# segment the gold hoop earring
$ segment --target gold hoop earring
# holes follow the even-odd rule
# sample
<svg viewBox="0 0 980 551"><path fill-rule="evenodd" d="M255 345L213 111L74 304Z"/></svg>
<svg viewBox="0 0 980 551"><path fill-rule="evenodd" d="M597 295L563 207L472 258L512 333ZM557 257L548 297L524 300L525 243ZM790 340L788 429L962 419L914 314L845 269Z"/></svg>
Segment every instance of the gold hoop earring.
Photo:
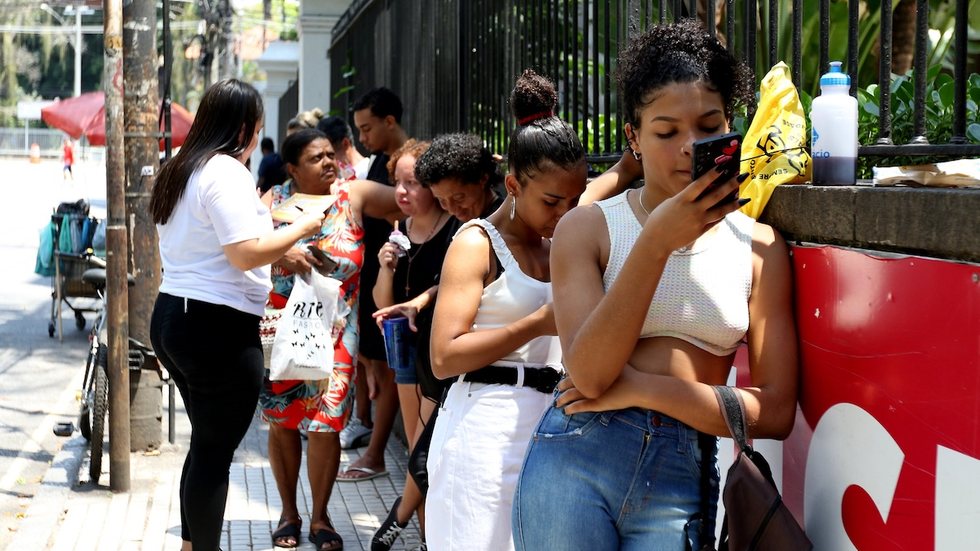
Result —
<svg viewBox="0 0 980 551"><path fill-rule="evenodd" d="M636 161L641 161L641 154L637 151L631 147L630 146L630 150L633 157Z"/></svg>

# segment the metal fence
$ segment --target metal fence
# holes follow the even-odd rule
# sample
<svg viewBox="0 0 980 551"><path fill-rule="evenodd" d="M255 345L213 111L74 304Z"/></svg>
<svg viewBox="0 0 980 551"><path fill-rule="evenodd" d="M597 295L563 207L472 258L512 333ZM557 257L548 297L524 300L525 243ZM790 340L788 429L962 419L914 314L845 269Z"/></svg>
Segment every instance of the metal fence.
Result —
<svg viewBox="0 0 980 551"><path fill-rule="evenodd" d="M915 0L914 61L914 126L909 144L892 144L892 0L876 0L878 11L867 9L870 2L817 0L464 0L356 0L335 27L330 51L333 112L349 114L350 103L371 87L385 85L400 95L406 108L403 125L411 136L429 137L448 131L469 130L482 136L493 151L505 152L512 123L507 104L510 89L523 68L529 67L551 78L559 86L559 115L577 129L591 161L617 159L625 144L613 77L619 52L630 36L660 22L695 16L706 22L712 13L719 38L744 59L758 80L777 61L785 60L800 91L811 95L831 59L841 59L852 78L852 94L860 84L878 83L880 110L877 143L861 145L860 155L980 155L980 145L966 139L967 95L967 0L957 0L947 8L955 19L951 69L954 92L949 143L929 144L925 136L929 0Z"/></svg>
<svg viewBox="0 0 980 551"><path fill-rule="evenodd" d="M42 156L60 156L62 152L61 146L66 135L61 131L56 129L26 128L5 127L0 129L0 155L17 156L25 156L29 155L31 144L38 144Z"/></svg>
<svg viewBox="0 0 980 551"><path fill-rule="evenodd" d="M288 124L292 117L298 112L299 106L299 86L298 81L292 81L286 91L280 98L278 102L278 111L280 115L278 122L277 134L275 135L276 143L281 144L285 138ZM288 116L281 116L286 113Z"/></svg>

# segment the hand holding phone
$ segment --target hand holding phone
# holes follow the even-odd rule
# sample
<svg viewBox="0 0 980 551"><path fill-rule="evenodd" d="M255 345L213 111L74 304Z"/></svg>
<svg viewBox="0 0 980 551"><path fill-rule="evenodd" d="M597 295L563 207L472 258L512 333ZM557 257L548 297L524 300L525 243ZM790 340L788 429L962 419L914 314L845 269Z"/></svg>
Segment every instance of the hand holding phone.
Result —
<svg viewBox="0 0 980 551"><path fill-rule="evenodd" d="M323 275L328 275L334 271L339 264L323 251L319 249L316 245L311 244L306 247L310 253L321 265L314 265L314 268Z"/></svg>
<svg viewBox="0 0 980 551"><path fill-rule="evenodd" d="M740 152L742 136L733 132L696 141L695 140L692 150L692 181L696 180L716 167L721 171L721 175L704 190L699 198L709 193L719 185L738 175L740 166ZM722 200L722 203L737 199L737 191Z"/></svg>

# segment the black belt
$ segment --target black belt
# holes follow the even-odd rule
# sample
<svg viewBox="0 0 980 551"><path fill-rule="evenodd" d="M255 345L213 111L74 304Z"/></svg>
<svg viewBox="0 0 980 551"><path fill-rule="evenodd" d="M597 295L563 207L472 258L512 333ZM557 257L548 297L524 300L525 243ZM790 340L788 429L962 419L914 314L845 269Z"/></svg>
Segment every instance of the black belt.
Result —
<svg viewBox="0 0 980 551"><path fill-rule="evenodd" d="M516 386L518 382L518 368L492 365L464 374L464 381L469 382L489 384L502 384ZM563 375L558 371L549 367L541 368L524 368L524 379L523 386L548 394L552 393Z"/></svg>

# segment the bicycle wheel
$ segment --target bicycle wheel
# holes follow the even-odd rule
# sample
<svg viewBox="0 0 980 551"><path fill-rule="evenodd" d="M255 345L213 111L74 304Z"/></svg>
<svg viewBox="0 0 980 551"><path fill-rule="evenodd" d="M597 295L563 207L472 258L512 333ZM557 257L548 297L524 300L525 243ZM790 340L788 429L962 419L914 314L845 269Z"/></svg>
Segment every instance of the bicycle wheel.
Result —
<svg viewBox="0 0 980 551"><path fill-rule="evenodd" d="M81 435L88 441L91 437L91 414L93 399L94 376L96 367L96 358L97 352L100 348L97 346L91 346L86 359L79 409L78 423ZM92 338L98 338L94 334Z"/></svg>
<svg viewBox="0 0 980 551"><path fill-rule="evenodd" d="M90 415L91 411L87 402L85 402L83 398L80 408L78 419L79 430L82 437L87 440L91 440L91 430Z"/></svg>
<svg viewBox="0 0 980 551"><path fill-rule="evenodd" d="M91 454L89 472L91 481L97 484L101 475L105 421L108 408L107 352L104 346L100 346L97 355L92 387L93 401L91 415L91 437L89 441Z"/></svg>

